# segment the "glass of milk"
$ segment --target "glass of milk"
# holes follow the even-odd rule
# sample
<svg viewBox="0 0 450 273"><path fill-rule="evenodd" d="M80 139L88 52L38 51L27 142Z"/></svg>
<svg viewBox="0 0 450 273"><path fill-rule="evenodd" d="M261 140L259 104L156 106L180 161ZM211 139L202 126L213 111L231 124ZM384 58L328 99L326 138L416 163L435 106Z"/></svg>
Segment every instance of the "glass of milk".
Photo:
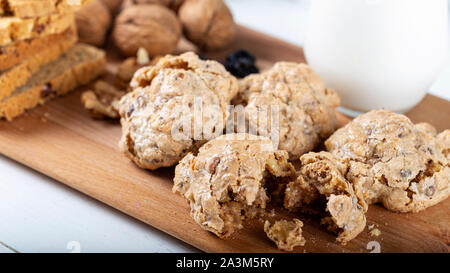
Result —
<svg viewBox="0 0 450 273"><path fill-rule="evenodd" d="M445 61L448 50L448 0L311 0L305 46L305 54L308 62L317 73L322 76L328 86L336 89L342 100L343 112L353 116L370 110L383 108L402 113L409 111L424 97Z"/></svg>

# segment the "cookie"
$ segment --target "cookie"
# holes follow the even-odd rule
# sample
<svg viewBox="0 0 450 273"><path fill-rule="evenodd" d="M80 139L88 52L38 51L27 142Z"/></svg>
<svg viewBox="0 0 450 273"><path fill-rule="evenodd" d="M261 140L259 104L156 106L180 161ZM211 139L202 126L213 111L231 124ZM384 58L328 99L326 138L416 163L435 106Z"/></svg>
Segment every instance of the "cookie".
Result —
<svg viewBox="0 0 450 273"><path fill-rule="evenodd" d="M67 14L57 14L35 18L26 19L10 16L4 17L0 17L0 46L5 46L18 41L28 39L42 37L52 34L61 33L74 24L74 16L71 12Z"/></svg>
<svg viewBox="0 0 450 273"><path fill-rule="evenodd" d="M0 117L10 120L22 114L27 110L44 103L53 97L63 95L81 85L88 83L102 73L106 67L106 61L105 52L91 46L82 44L78 44L63 54L57 59L43 66L22 86L18 88L9 96L0 100Z"/></svg>
<svg viewBox="0 0 450 273"><path fill-rule="evenodd" d="M362 196L355 191L352 184L345 177L347 165L331 154L326 152L310 153L304 155L300 158L302 165L299 171L297 180L289 183L286 187L284 205L288 210L300 210L307 213L312 211L319 214L326 214L321 223L327 226L330 231L338 234L337 241L344 244L351 240L364 230L366 223L365 213L367 212L367 205Z"/></svg>
<svg viewBox="0 0 450 273"><path fill-rule="evenodd" d="M200 59L194 53L190 52L177 56L167 56L160 59L156 65L142 68L136 72L130 86L132 91L123 97L119 104L119 112L121 117L122 133L120 144L120 149L140 167L152 170L175 165L188 153L196 149L208 140L214 138L223 133L228 111L228 105L237 92L238 88L237 80L227 72L222 65L214 61L204 61Z"/></svg>
<svg viewBox="0 0 450 273"><path fill-rule="evenodd" d="M267 138L246 134L231 134L222 136L208 142L201 147L197 155L190 153L184 157L176 167L175 172L173 191L185 197L189 202L193 219L204 229L213 233L222 238L227 237L243 227L243 221L263 215L271 194L270 189L273 183L280 183L280 179L291 179L295 174L295 169L288 161L288 156L287 152L274 149L271 140Z"/></svg>
<svg viewBox="0 0 450 273"><path fill-rule="evenodd" d="M381 202L389 210L400 212L419 212L444 200L450 195L450 167L448 153L450 148L449 129L438 136L435 129L429 123L414 124L404 115L396 114L386 110L375 110L360 116L333 134L325 143L327 149L337 157L348 162L348 170L346 177L369 204Z"/></svg>
<svg viewBox="0 0 450 273"><path fill-rule="evenodd" d="M67 35L62 36L60 40L55 41L39 51L38 54L30 55L20 63L3 71L0 71L0 100L9 96L18 87L26 83L29 77L39 69L43 65L51 61L56 59L75 44L77 37L73 26Z"/></svg>
<svg viewBox="0 0 450 273"><path fill-rule="evenodd" d="M277 247L282 250L288 251L292 251L295 247L300 246L305 246L306 241L302 235L302 230L303 224L299 219L294 219L290 221L285 220L277 221L272 224L269 221L265 221L264 230L269 239L276 243Z"/></svg>
<svg viewBox="0 0 450 273"><path fill-rule="evenodd" d="M279 62L269 70L260 74L253 74L240 81L239 93L233 104L241 104L245 106L245 118L249 126L249 132L270 137L279 143L279 148L288 151L291 159L297 159L303 154L312 150L325 139L334 132L338 125L335 110L340 103L340 99L334 90L326 88L321 78L306 64ZM272 136L274 131L277 136Z"/></svg>

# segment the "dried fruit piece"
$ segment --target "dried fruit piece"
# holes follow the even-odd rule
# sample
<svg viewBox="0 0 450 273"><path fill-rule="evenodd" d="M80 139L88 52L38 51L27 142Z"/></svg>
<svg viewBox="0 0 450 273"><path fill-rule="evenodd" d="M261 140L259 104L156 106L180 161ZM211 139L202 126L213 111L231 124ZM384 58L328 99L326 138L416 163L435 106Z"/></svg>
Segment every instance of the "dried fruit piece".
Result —
<svg viewBox="0 0 450 273"><path fill-rule="evenodd" d="M227 56L225 66L228 71L233 75L239 78L243 78L251 74L259 73L259 69L255 66L255 57L246 51L241 49Z"/></svg>

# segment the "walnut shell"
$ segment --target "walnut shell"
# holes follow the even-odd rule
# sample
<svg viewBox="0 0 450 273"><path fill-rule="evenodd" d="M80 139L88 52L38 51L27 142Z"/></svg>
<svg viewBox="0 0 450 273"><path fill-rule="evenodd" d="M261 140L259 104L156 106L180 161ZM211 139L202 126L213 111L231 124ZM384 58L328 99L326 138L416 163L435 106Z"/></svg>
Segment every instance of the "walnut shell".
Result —
<svg viewBox="0 0 450 273"><path fill-rule="evenodd" d="M184 1L185 0L133 0L135 4L157 4L162 5L168 7L173 10L177 11Z"/></svg>
<svg viewBox="0 0 450 273"><path fill-rule="evenodd" d="M174 12L164 6L148 4L130 6L126 8L117 16L113 32L113 37L116 45L125 56L135 56L140 47L144 48L150 56L162 55L174 52L176 50L178 42L181 36L181 25Z"/></svg>
<svg viewBox="0 0 450 273"><path fill-rule="evenodd" d="M80 10L78 10L75 14L78 36L80 42L87 43L96 46L100 46L104 43L106 36L108 30L111 23L111 16L107 7L99 0L95 0L83 6Z"/></svg>
<svg viewBox="0 0 450 273"><path fill-rule="evenodd" d="M231 43L234 39L236 31L236 27L230 10L222 0L186 0L179 10L179 17L182 23L186 37L202 49L209 50L215 50L225 47Z"/></svg>
<svg viewBox="0 0 450 273"><path fill-rule="evenodd" d="M119 9L123 1L124 0L101 0L103 4L107 7L112 15L116 13Z"/></svg>

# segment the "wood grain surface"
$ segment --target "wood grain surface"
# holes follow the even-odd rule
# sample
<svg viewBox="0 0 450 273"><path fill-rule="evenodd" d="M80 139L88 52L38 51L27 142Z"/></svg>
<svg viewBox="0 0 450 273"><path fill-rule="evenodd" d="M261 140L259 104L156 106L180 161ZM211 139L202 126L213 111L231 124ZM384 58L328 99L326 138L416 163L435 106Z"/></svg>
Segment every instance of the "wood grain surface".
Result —
<svg viewBox="0 0 450 273"><path fill-rule="evenodd" d="M190 217L187 202L181 197L172 193L173 167L152 172L139 169L118 151L117 144L121 134L121 128L117 122L92 120L80 104L80 90L62 98L56 99L27 113L12 122L0 121L0 153L26 165L167 233L207 252L277 252L276 246L264 235L261 221L252 221L243 229L227 240L222 240L203 230ZM295 252L370 252L367 246L371 240L380 243L381 252L448 252L450 243L450 200L445 201L418 214L399 214L390 212L377 205L371 206L367 215L369 225L373 225L381 231L380 237L369 236L368 227L355 239L344 246L335 243L335 236L319 225L319 220L301 215L295 215L305 222L304 235L307 241L306 246L297 248ZM222 60L226 54L238 48L245 48L257 56L259 65L264 68L279 60L304 62L302 50L295 46L240 26L237 41L227 51L204 55ZM429 122L440 131L450 127L450 102L433 96L429 95L407 115L415 122ZM109 71L113 73L120 58L113 49L109 49ZM193 47L185 42L180 42L180 52ZM342 125L349 121L348 117L338 114ZM282 216L293 217L290 213L282 212Z"/></svg>

